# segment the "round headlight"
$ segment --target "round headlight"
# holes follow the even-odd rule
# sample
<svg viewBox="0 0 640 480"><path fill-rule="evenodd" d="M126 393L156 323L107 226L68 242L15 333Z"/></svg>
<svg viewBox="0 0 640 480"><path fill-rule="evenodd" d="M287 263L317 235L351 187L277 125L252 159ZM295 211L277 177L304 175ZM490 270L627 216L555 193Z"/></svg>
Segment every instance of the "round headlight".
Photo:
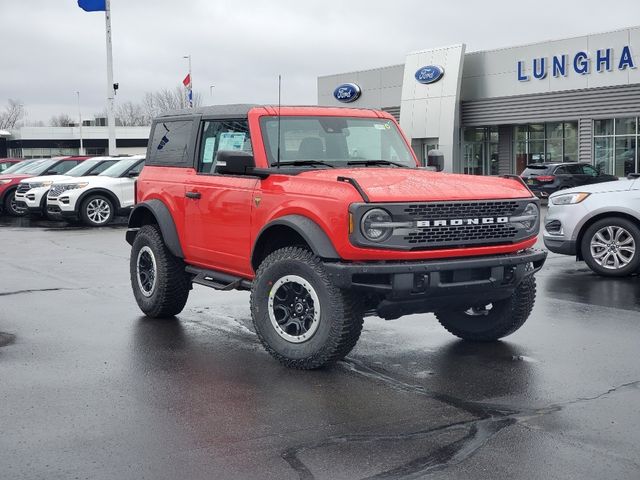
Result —
<svg viewBox="0 0 640 480"><path fill-rule="evenodd" d="M391 235L393 231L393 227L389 226L385 226L385 224L392 222L392 217L386 210L380 209L372 209L365 213L361 221L361 229L362 233L367 240L374 242L382 242L388 239Z"/></svg>
<svg viewBox="0 0 640 480"><path fill-rule="evenodd" d="M533 229L536 225L538 220L539 212L537 205L533 203L529 203L525 208L522 214L522 217L529 217L531 218L526 218L521 222L527 230Z"/></svg>

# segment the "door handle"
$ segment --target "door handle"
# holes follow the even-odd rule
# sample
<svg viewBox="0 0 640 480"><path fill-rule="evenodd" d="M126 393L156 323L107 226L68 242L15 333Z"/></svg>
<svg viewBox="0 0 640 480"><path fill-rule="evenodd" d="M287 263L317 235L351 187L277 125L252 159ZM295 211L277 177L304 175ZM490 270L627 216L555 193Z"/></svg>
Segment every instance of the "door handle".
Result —
<svg viewBox="0 0 640 480"><path fill-rule="evenodd" d="M186 197L192 199L200 199L201 197L201 193L199 192L191 191L187 191L185 194Z"/></svg>

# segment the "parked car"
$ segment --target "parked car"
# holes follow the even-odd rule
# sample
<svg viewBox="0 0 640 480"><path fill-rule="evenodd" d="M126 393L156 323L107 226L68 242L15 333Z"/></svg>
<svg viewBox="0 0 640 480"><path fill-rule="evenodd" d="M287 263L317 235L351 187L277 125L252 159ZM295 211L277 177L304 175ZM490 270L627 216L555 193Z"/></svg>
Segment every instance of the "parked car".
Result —
<svg viewBox="0 0 640 480"><path fill-rule="evenodd" d="M545 222L543 237L546 247L553 252L568 255L575 255L578 260L583 260L595 273L605 276L625 276L640 270L640 178L629 178L623 180L574 188L552 194L549 199L549 207Z"/></svg>
<svg viewBox="0 0 640 480"><path fill-rule="evenodd" d="M267 351L285 366L301 369L319 368L345 357L358 341L365 316L376 315L390 320L414 313L434 312L441 325L454 335L469 341L491 342L517 331L529 316L536 298L535 274L543 265L547 252L534 249L540 225L539 201L518 177L498 178L448 174L423 170L394 118L388 112L350 108L230 105L169 113L153 120L146 165L137 183L137 205L131 214L126 239L131 244L130 275L133 294L142 312L153 318L176 315L183 310L193 283L223 290L251 290L250 308L257 335Z"/></svg>
<svg viewBox="0 0 640 480"><path fill-rule="evenodd" d="M144 165L144 156L133 156L119 161L96 176L88 176L67 180L61 180L52 184L47 197L47 213L50 217L71 220L80 220L87 226L97 227L109 224L113 219L115 215L127 215L135 203L134 196L135 182Z"/></svg>
<svg viewBox="0 0 640 480"><path fill-rule="evenodd" d="M117 157L96 157L92 158L86 157L87 159L67 172L63 175L50 175L30 178L21 180L15 195L15 200L19 208L26 209L30 214L43 215L46 213L46 196L52 184L59 181L77 177L90 176L98 175L108 168L122 159Z"/></svg>
<svg viewBox="0 0 640 480"><path fill-rule="evenodd" d="M546 198L553 193L557 191L578 186L619 180L617 176L602 173L590 164L579 162L565 162L563 163L543 163L527 165L526 169L522 172L521 176L534 194L540 198Z"/></svg>
<svg viewBox="0 0 640 480"><path fill-rule="evenodd" d="M9 158L0 158L0 174L4 173L7 169L23 161L25 159Z"/></svg>
<svg viewBox="0 0 640 480"><path fill-rule="evenodd" d="M58 157L56 158L48 158L33 160L23 166L22 162L15 166L15 171L12 166L4 172L0 177L0 205L2 205L4 212L12 216L21 216L26 214L26 209L19 207L15 200L15 193L20 181L27 178L45 175L56 175L65 173L82 161L87 157Z"/></svg>

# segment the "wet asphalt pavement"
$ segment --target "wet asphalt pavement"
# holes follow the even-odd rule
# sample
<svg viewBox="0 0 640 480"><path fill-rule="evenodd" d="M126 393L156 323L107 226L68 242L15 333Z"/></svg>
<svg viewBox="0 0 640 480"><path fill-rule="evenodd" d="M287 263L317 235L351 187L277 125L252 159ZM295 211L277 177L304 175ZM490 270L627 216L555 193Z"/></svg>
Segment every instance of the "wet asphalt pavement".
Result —
<svg viewBox="0 0 640 480"><path fill-rule="evenodd" d="M337 479L384 478L475 479L640 479L640 278L602 279L571 258L552 255L538 277L538 298L532 317L519 332L496 344L475 345L456 340L438 325L433 315L417 315L390 322L367 318L361 340L350 356L331 369L308 372L287 370L265 353L252 331L247 292L218 292L195 285L185 311L174 320L155 321L143 317L130 293L127 246L122 225L98 230L53 223L0 218L0 472L2 479L230 479Z"/></svg>

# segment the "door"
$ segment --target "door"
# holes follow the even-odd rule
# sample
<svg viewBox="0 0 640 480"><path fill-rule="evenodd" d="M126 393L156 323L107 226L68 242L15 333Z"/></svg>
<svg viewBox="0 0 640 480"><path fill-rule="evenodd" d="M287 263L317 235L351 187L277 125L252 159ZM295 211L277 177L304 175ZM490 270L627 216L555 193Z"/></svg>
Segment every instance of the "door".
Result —
<svg viewBox="0 0 640 480"><path fill-rule="evenodd" d="M235 150L253 153L246 119L241 120L205 120L201 122L200 142L196 175L189 176L185 184L185 255L188 262L212 269L242 275L251 274L250 256L251 252L251 223L254 191L260 181L255 177L235 176L218 173L217 152L224 150Z"/></svg>

